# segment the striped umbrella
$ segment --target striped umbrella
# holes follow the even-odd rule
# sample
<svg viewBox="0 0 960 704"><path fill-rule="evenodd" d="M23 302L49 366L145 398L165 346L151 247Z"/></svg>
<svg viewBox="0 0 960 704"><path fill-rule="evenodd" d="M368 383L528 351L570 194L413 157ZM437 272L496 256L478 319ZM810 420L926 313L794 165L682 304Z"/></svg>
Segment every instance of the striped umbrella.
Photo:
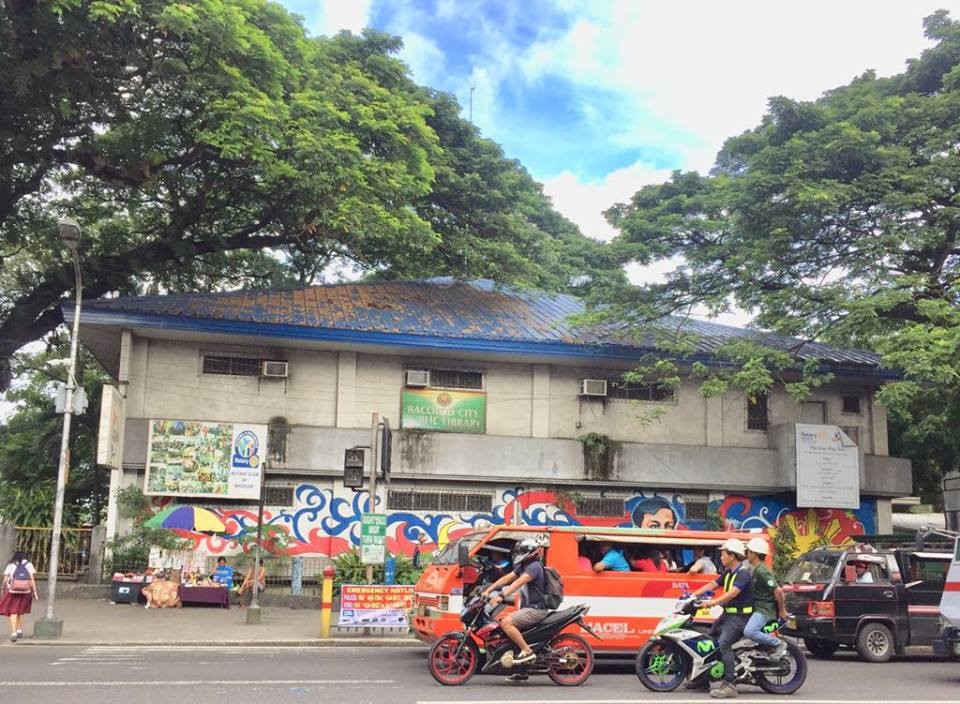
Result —
<svg viewBox="0 0 960 704"><path fill-rule="evenodd" d="M222 533L226 531L226 527L222 520L214 513L201 507L189 505L172 505L165 508L144 522L144 526L150 528L179 529L200 532Z"/></svg>

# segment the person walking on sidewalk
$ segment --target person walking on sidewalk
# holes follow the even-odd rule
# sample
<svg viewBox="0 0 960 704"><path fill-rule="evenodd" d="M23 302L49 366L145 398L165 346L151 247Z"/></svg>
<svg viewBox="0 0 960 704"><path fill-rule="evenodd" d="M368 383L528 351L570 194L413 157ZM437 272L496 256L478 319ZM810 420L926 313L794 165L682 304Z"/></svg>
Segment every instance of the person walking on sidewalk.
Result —
<svg viewBox="0 0 960 704"><path fill-rule="evenodd" d="M22 638L23 615L30 613L33 599L38 597L37 588L35 580L35 569L23 551L16 551L13 555L10 562L4 570L2 580L2 589L0 599L0 615L9 616L11 631L10 642L16 642Z"/></svg>

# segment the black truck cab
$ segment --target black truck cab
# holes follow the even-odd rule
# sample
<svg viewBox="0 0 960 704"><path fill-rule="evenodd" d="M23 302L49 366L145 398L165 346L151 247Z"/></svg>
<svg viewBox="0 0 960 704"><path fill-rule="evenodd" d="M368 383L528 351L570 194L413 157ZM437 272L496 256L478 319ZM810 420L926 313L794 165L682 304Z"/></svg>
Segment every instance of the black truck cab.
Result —
<svg viewBox="0 0 960 704"><path fill-rule="evenodd" d="M816 657L829 657L841 646L854 647L865 661L883 662L912 645L931 645L939 633L939 605L951 554L901 549L861 552L848 548L818 548L799 557L788 571L782 583L788 610L796 617L786 625L785 633L802 637L808 650Z"/></svg>

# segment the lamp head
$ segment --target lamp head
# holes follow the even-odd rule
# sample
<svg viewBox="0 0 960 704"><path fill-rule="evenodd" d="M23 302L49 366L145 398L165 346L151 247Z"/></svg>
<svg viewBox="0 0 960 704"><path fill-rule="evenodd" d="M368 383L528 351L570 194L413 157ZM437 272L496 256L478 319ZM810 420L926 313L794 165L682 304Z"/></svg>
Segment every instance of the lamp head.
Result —
<svg viewBox="0 0 960 704"><path fill-rule="evenodd" d="M58 226L58 232L61 239L67 248L73 252L77 250L78 245L80 241L82 232L79 224L72 219L64 218L59 221Z"/></svg>

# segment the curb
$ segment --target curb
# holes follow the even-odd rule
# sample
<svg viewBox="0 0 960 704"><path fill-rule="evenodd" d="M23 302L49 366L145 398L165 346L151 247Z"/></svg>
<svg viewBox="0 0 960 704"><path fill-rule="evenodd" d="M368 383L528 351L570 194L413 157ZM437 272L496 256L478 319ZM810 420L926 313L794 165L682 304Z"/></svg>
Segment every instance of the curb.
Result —
<svg viewBox="0 0 960 704"><path fill-rule="evenodd" d="M393 638L373 638L339 639L335 638L319 639L308 640L212 640L196 641L81 641L32 639L28 641L20 641L16 646L39 647L51 646L56 647L80 646L89 647L97 646L128 647L149 646L172 647L249 647L253 648L264 647L315 647L319 648L348 647L390 647L427 649L428 645L416 640Z"/></svg>

